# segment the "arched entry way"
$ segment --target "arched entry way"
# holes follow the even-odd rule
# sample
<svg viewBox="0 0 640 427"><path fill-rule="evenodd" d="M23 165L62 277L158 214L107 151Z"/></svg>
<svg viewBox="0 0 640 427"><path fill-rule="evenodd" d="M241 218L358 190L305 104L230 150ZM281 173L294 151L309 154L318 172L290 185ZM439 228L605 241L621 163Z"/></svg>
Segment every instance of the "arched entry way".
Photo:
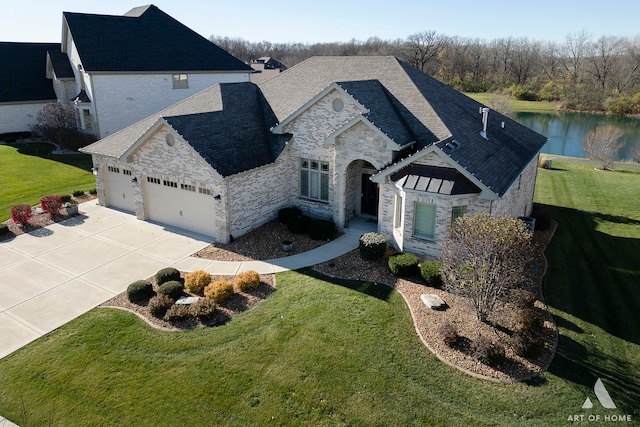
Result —
<svg viewBox="0 0 640 427"><path fill-rule="evenodd" d="M378 184L371 181L370 177L378 171L370 162L360 159L353 161L347 166L345 176L344 202L346 226L356 217L365 217L371 221L376 222L378 214L379 194Z"/></svg>

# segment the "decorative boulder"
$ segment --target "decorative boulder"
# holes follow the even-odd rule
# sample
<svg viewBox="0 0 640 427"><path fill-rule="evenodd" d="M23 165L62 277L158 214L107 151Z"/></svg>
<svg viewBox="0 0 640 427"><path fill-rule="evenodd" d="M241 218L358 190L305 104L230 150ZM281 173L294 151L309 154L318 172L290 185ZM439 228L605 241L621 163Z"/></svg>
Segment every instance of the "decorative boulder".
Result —
<svg viewBox="0 0 640 427"><path fill-rule="evenodd" d="M435 294L422 294L421 299L424 303L426 305L430 308L434 310L445 310L448 306L442 298Z"/></svg>

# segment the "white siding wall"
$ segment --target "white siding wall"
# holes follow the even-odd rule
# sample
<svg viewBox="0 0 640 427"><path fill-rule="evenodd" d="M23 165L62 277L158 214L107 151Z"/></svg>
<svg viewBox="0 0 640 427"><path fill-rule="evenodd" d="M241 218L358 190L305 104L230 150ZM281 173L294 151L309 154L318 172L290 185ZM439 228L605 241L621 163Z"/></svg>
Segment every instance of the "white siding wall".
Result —
<svg viewBox="0 0 640 427"><path fill-rule="evenodd" d="M90 88L95 117L97 116L98 126L101 139L205 89L219 83L244 82L249 80L249 73L188 74L189 89L173 89L172 74L92 74Z"/></svg>
<svg viewBox="0 0 640 427"><path fill-rule="evenodd" d="M5 103L0 103L0 133L30 131L32 126L37 123L37 114L44 106L48 101L33 103L19 103L15 104Z"/></svg>

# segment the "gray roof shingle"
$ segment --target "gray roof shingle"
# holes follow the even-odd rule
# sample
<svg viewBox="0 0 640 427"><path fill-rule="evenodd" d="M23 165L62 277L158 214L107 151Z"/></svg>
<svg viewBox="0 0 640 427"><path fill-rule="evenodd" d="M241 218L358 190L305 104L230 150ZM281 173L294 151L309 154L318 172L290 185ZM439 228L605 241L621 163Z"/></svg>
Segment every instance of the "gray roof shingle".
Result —
<svg viewBox="0 0 640 427"><path fill-rule="evenodd" d="M91 72L101 71L120 72L138 71L142 72L181 71L236 71L251 72L252 68L154 6L136 8L123 16L100 15L64 12L63 16L68 25L76 45L85 70Z"/></svg>
<svg viewBox="0 0 640 427"><path fill-rule="evenodd" d="M0 42L0 96L0 102L16 102L57 100L53 87L52 81L46 77L47 51L52 50L60 50L60 43L22 43Z"/></svg>

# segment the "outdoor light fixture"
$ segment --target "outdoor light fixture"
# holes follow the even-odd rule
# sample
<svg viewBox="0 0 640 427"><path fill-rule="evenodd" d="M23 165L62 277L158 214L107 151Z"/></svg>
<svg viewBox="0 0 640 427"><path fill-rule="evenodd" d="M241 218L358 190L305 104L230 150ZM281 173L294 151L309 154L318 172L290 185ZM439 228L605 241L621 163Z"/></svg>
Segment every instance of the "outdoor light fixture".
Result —
<svg viewBox="0 0 640 427"><path fill-rule="evenodd" d="M97 176L98 174L98 168L96 167L92 167L91 170L94 176Z"/></svg>
<svg viewBox="0 0 640 427"><path fill-rule="evenodd" d="M217 200L221 200L221 195L219 194L213 197L215 198L213 199Z"/></svg>
<svg viewBox="0 0 640 427"><path fill-rule="evenodd" d="M137 177L133 177L131 180L132 184L136 184L138 180Z"/></svg>

